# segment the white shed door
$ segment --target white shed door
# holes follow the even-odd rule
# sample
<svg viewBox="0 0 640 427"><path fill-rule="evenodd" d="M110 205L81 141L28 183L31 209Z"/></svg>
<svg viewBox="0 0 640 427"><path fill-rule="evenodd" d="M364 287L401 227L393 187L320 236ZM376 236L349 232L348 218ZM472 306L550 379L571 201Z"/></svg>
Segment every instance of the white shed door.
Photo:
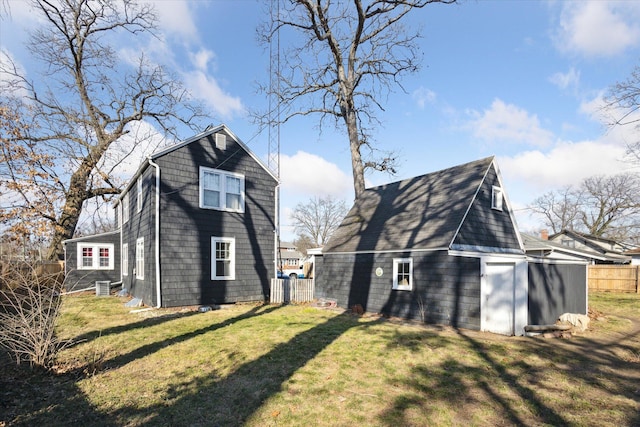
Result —
<svg viewBox="0 0 640 427"><path fill-rule="evenodd" d="M483 299L481 309L481 330L502 334L514 335L515 309L515 264L509 263L487 263L485 269L485 278L482 296Z"/></svg>

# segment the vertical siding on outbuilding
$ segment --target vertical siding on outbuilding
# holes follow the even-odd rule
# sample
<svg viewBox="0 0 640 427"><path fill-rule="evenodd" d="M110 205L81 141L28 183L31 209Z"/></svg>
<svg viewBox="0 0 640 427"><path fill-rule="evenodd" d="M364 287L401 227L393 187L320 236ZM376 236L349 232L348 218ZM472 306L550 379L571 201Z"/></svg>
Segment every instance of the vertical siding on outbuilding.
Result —
<svg viewBox="0 0 640 427"><path fill-rule="evenodd" d="M528 309L529 317L528 322L533 325L548 324L554 324L562 313L570 313L587 314L587 264L576 264L547 262L543 263L529 262L528 267L529 297Z"/></svg>

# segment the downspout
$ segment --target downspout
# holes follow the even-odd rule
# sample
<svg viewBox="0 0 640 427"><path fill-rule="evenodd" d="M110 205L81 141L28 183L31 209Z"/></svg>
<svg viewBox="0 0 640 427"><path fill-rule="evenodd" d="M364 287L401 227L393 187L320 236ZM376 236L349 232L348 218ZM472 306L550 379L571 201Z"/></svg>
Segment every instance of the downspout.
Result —
<svg viewBox="0 0 640 427"><path fill-rule="evenodd" d="M155 269L156 287L157 301L156 308L161 308L161 295L160 260L160 168L158 164L154 163L150 156L148 159L149 164L156 169L156 186L155 214Z"/></svg>

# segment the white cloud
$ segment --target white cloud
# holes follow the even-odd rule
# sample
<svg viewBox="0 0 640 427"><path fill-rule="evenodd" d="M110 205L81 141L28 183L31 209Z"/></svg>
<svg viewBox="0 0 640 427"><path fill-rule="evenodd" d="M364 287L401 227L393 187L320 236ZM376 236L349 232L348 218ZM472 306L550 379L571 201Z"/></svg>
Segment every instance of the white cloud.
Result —
<svg viewBox="0 0 640 427"><path fill-rule="evenodd" d="M504 175L509 177L509 181L518 181L533 192L543 192L569 185L576 185L586 178L595 175L610 175L622 172L626 166L621 160L624 154L624 147L608 144L601 141L591 141L571 142L563 141L556 144L554 148L548 152L544 152L537 150L523 152L511 157L500 157L499 163Z"/></svg>
<svg viewBox="0 0 640 427"><path fill-rule="evenodd" d="M429 89L425 88L421 86L412 93L412 97L420 109L424 108L426 104L431 104L435 102L437 96L435 92Z"/></svg>
<svg viewBox="0 0 640 427"><path fill-rule="evenodd" d="M102 160L99 167L103 170L107 170L114 169L110 175L125 183L130 180L145 158L157 150L160 146L171 144L173 141L166 141L162 134L155 129L152 125L146 122L138 122L129 126L130 132L112 143Z"/></svg>
<svg viewBox="0 0 640 427"><path fill-rule="evenodd" d="M189 89L193 96L205 102L208 107L224 118L230 118L236 115L243 114L245 110L244 105L239 97L235 97L225 92L219 85L216 79L212 76L200 70L183 72L183 76L186 87Z"/></svg>
<svg viewBox="0 0 640 427"><path fill-rule="evenodd" d="M623 52L628 48L638 45L640 41L640 3L634 2L586 1L582 2L562 2L563 8L561 13L556 41L558 49L565 52L574 52L588 56L612 56Z"/></svg>
<svg viewBox="0 0 640 427"><path fill-rule="evenodd" d="M577 88L579 84L580 80L580 72L571 67L569 71L565 73L558 72L549 77L549 81L558 87L563 90L570 88Z"/></svg>
<svg viewBox="0 0 640 427"><path fill-rule="evenodd" d="M295 155L291 156L282 154L280 161L280 171L281 175L282 191L292 195L296 195L305 196L307 199L315 196L320 197L332 196L341 199L345 199L349 195L352 188L352 179L336 165L319 156L302 151L298 151Z"/></svg>
<svg viewBox="0 0 640 427"><path fill-rule="evenodd" d="M157 14L159 26L164 32L177 35L188 40L193 40L197 39L197 28L194 17L193 11L189 6L194 3L178 0L155 0L151 2Z"/></svg>
<svg viewBox="0 0 640 427"><path fill-rule="evenodd" d="M189 56L192 63L197 70L205 72L207 69L210 61L215 58L215 53L210 50L202 48L197 53L190 52Z"/></svg>
<svg viewBox="0 0 640 427"><path fill-rule="evenodd" d="M495 99L489 109L486 109L481 113L474 111L470 113L477 118L469 122L474 136L483 140L493 142L521 143L530 144L537 146L547 146L552 142L553 134L549 131L542 128L537 115L531 115L527 111L512 104L507 104L499 99Z"/></svg>

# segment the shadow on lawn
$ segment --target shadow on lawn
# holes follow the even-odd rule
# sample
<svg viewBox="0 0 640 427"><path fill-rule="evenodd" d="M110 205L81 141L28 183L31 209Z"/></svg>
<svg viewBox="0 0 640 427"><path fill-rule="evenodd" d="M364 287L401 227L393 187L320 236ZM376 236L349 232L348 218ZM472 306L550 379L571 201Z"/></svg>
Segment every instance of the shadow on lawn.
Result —
<svg viewBox="0 0 640 427"><path fill-rule="evenodd" d="M6 390L0 394L0 425L17 426L46 425L60 425L120 426L127 423L116 417L100 412L88 402L83 392L75 384L86 375L86 365L58 375L35 370L31 371L25 366L15 366L7 360L0 359L0 390ZM105 362L105 369L116 368L156 352L166 347L253 317L264 315L278 309L278 306L256 306L247 312L201 329L169 339L142 346L129 353L118 356ZM116 327L103 331L102 335L121 332L142 327L156 325L180 316L171 316L160 319L154 319ZM126 414L137 419L145 418L138 407ZM155 424L174 425L163 418L156 418L152 412L148 418L155 419ZM192 424L188 420L177 419L175 425ZM85 335L82 339L97 338L91 333ZM192 402L188 401L184 405L191 406Z"/></svg>
<svg viewBox="0 0 640 427"><path fill-rule="evenodd" d="M67 346L67 348L73 347L83 343L90 342L100 337L104 337L110 335L118 334L138 329L142 329L152 327L166 322L199 314L199 311L190 311L186 312L181 312L171 313L157 317L147 318L136 322L88 332L73 338L71 345Z"/></svg>
<svg viewBox="0 0 640 427"><path fill-rule="evenodd" d="M545 425L564 426L573 425L570 416L578 414L584 417L585 404L590 406L590 397L598 398L600 407L609 399L623 397L637 403L640 398L640 375L637 362L621 360L620 351L634 354L640 351L640 330L616 340L605 343L582 337L568 341L553 339L530 339L517 348L524 355L497 352L490 342L482 341L461 330L458 334L468 345L468 353L461 352L459 359L448 358L438 365L415 367L413 376L399 381L412 391L396 398L380 419L388 426L413 424L416 411L429 419L430 415L437 416L439 405L456 406L457 421L473 422L474 418L490 411L500 421L515 425ZM548 375L554 371L561 371L562 376L588 385L588 389L600 395L569 396L574 390L562 390L563 384L556 382ZM640 416L634 410L631 404L621 415L629 425L640 425ZM527 354L536 354L547 362L533 366L525 360ZM478 356L483 363L466 363L465 354ZM596 424L609 422L611 414L591 421ZM628 344L635 340L636 344Z"/></svg>

